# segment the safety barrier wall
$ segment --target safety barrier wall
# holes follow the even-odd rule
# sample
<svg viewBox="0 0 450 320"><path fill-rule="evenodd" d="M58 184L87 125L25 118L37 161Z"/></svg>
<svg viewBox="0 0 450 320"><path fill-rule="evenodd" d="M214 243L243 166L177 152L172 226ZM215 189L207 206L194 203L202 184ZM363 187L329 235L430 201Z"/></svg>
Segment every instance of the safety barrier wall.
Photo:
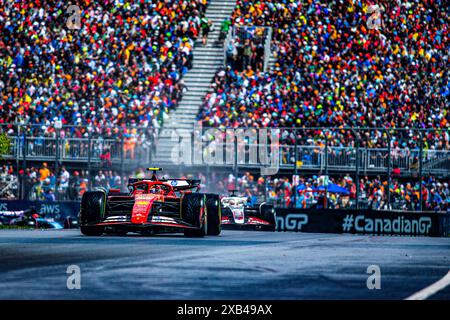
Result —
<svg viewBox="0 0 450 320"><path fill-rule="evenodd" d="M436 237L449 236L450 228L450 213L422 212L381 211L363 210L347 210L313 209L276 209L277 231L296 231L316 233L346 233L363 234L386 235L413 236L429 236Z"/></svg>
<svg viewBox="0 0 450 320"><path fill-rule="evenodd" d="M424 236L441 237L450 235L450 213L422 212L381 211L363 210L297 209L288 209L276 208L277 231L293 231L317 233L344 233L409 236ZM56 201L58 202L0 200L0 211L18 211L33 208L45 217L60 221L64 220L68 216L77 217L81 204L77 201Z"/></svg>

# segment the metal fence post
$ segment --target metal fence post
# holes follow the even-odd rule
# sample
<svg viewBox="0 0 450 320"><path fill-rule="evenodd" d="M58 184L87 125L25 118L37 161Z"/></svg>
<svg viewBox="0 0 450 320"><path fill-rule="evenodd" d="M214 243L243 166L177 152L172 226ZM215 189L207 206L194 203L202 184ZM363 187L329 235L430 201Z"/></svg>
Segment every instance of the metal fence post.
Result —
<svg viewBox="0 0 450 320"><path fill-rule="evenodd" d="M59 129L56 129L56 136L55 145L56 143L55 150L55 175L56 181L59 181L58 180L59 162L59 157L60 131ZM54 194L56 200L60 200L59 198L59 194L57 186L58 182L57 182L56 183L56 189Z"/></svg>
<svg viewBox="0 0 450 320"><path fill-rule="evenodd" d="M124 131L122 128L121 141L120 139L121 153L121 160L120 158L121 164L120 162L121 170L121 190L123 190L124 186L124 150Z"/></svg>
<svg viewBox="0 0 450 320"><path fill-rule="evenodd" d="M26 156L27 146L27 139L25 129L23 133L23 137L22 153L23 161L23 172L22 176L21 195L21 200L26 200L25 189L25 173L27 166Z"/></svg>
<svg viewBox="0 0 450 320"><path fill-rule="evenodd" d="M326 179L329 180L328 178L328 135L326 129L325 132L325 154L325 174L327 177ZM328 209L328 182L327 182L325 188L325 200L324 198L325 209Z"/></svg>
<svg viewBox="0 0 450 320"><path fill-rule="evenodd" d="M423 209L423 196L422 177L423 157L423 138L422 131L419 131L420 139L420 143L419 162L419 193L420 191L419 199L420 203L419 210L422 211Z"/></svg>
<svg viewBox="0 0 450 320"><path fill-rule="evenodd" d="M17 173L19 173L20 165L20 148L21 148L20 144L20 125L18 131L19 129L18 135L19 137L15 137L13 138L15 141L15 146L14 151L16 163ZM22 177L18 174L18 180L19 186L17 191L17 195L18 199L22 199L21 198L20 192L21 193L20 187L23 183L23 181Z"/></svg>
<svg viewBox="0 0 450 320"><path fill-rule="evenodd" d="M356 209L359 209L359 195L360 191L359 172L359 144L358 133L360 132L357 132L356 136L355 134L356 140Z"/></svg>
<svg viewBox="0 0 450 320"><path fill-rule="evenodd" d="M387 178L388 183L387 190L387 201L388 209L389 211L391 207L390 204L390 194L391 176L391 136L388 130L386 130L386 131L388 138L388 159Z"/></svg>
<svg viewBox="0 0 450 320"><path fill-rule="evenodd" d="M238 136L234 135L234 146L235 144L234 153L234 177L235 175L234 184L234 189L237 190L237 185L238 167L238 144L237 137Z"/></svg>
<svg viewBox="0 0 450 320"><path fill-rule="evenodd" d="M297 167L298 159L298 143L297 136L298 138L297 132L298 131L294 129L295 142L294 151L294 173L297 178L298 172L298 165ZM291 182L293 182L294 194L294 208L298 207L297 206L297 187L294 183L294 181Z"/></svg>
<svg viewBox="0 0 450 320"><path fill-rule="evenodd" d="M91 169L92 171L91 164L92 149L91 144L91 134L89 134L88 137L88 174L89 177L88 182L88 186L89 190L92 190L92 174Z"/></svg>
<svg viewBox="0 0 450 320"><path fill-rule="evenodd" d="M329 176L328 175L328 138L327 131L325 131L325 175Z"/></svg>

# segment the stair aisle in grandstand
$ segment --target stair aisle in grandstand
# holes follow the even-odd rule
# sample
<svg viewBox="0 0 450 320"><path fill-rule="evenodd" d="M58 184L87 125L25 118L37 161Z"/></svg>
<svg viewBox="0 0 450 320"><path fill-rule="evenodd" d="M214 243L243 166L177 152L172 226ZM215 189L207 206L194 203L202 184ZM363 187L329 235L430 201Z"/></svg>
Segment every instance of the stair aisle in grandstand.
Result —
<svg viewBox="0 0 450 320"><path fill-rule="evenodd" d="M153 159L153 163L165 163L170 162L172 151L178 142L178 136L189 135L192 131L198 111L203 99L207 92L213 77L218 68L223 65L224 51L222 44L218 42L220 31L220 27L223 21L231 16L235 6L236 0L212 0L206 12L206 16L214 25L213 30L209 33L207 46L202 46L201 34L197 41L193 54L194 55L193 66L183 78L187 89L182 98L177 109L169 114L169 118L164 124L158 139L158 143L155 157Z"/></svg>

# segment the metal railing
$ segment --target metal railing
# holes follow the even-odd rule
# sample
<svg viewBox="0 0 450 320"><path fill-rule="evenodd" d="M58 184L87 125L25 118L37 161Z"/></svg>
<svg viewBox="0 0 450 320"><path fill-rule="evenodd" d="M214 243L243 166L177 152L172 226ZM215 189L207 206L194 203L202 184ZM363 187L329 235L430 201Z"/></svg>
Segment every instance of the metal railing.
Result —
<svg viewBox="0 0 450 320"><path fill-rule="evenodd" d="M310 145L301 140L287 142L281 139L278 147L278 165L280 169L293 171L304 170L319 171L326 174L328 171L339 172L379 173L383 174L390 173L394 169L400 169L401 175L416 175L426 174L444 176L450 176L450 150L444 150L396 148L373 148L360 146L353 141L348 141L349 146L338 146L328 145L327 141L320 145ZM133 164L143 166L151 163L152 150L136 140L131 140L123 137L114 139L98 138L65 138L10 136L11 146L9 154L3 155L4 159L65 162L102 162L101 156L108 152L112 164L121 165ZM179 163L174 163L172 158L163 159L161 165L177 165L181 163L194 166L257 168L263 166L261 151L268 146L254 141L230 142L218 144L214 152L222 156L214 161L207 161L207 156L210 152L211 142L203 140L201 144L202 156L194 155L198 150L192 141L191 160L181 155ZM304 129L282 129L289 133Z"/></svg>
<svg viewBox="0 0 450 320"><path fill-rule="evenodd" d="M329 145L325 138L321 145L307 144L305 140L300 140L287 142L281 141L278 147L278 165L280 169L292 171L313 171L325 173L332 172L339 172L352 173L357 171L361 174L391 174L399 171L401 176L437 175L443 177L450 177L450 150L441 150L423 149L422 146L413 149L396 147L392 147L388 141L385 148L362 146L357 137L352 141L347 141L348 146L339 146ZM179 161L168 159L161 165L182 164L189 166L201 166L241 168L258 168L265 165L260 156L260 151L268 146L252 141L231 142L225 139L217 144L211 142L209 138L202 137L200 152L198 147L199 141L192 135L192 144L191 159L180 153ZM282 128L286 132L306 131L310 128L300 129ZM190 141L185 141L174 146L184 145ZM204 133L211 128L203 128ZM321 128L321 130L334 130ZM346 130L359 130L351 128ZM201 156L195 155L201 152ZM397 131L399 135L402 130Z"/></svg>
<svg viewBox="0 0 450 320"><path fill-rule="evenodd" d="M2 157L5 159L32 160L39 161L71 161L75 162L100 161L100 156L109 150L111 162L116 163L121 162L122 156L126 163L146 161L145 163L149 162L149 154L150 150L142 148L135 142L128 146L126 140L116 139L103 139L67 138L61 139L42 137L10 137L11 145L10 152Z"/></svg>
<svg viewBox="0 0 450 320"><path fill-rule="evenodd" d="M389 153L388 148L359 148L359 149L348 147L336 147L332 146L328 147L328 152L325 152L325 148L313 146L291 146L281 145L279 152L279 167L282 169L304 169L320 171L324 171L326 167L331 171L340 171L351 172L355 171L358 163L360 172L384 173L388 169ZM450 150L443 150L441 151L434 151L423 157L422 166L423 173L442 175L445 176L450 175ZM415 173L419 170L418 155L419 151L406 152L398 154L391 150L391 168L401 169L402 175ZM208 143L203 143L203 162L190 161L183 159L180 163L195 165L221 166L230 167L234 166L234 162L228 161L235 156L225 156L232 149L230 144L224 144L221 152L215 151L223 156L219 159L212 161L206 160L206 155L211 151L208 151ZM244 147L238 148L237 165L243 168L259 167L264 164L259 159L256 159L248 154L251 149L259 150L265 146L258 144L248 144ZM172 163L171 159L167 159L167 164ZM297 167L295 164L295 159L297 159ZM294 154L297 149L297 155Z"/></svg>
<svg viewBox="0 0 450 320"><path fill-rule="evenodd" d="M151 162L151 157L157 143L156 132L154 128L148 127L131 126L130 128L111 126L106 126L99 128L70 125L62 125L58 127L54 124L47 126L32 124L12 123L0 124L0 132L6 133L10 140L10 148L7 154L2 155L3 159L22 161L44 161L60 163L65 161L76 162L101 162L101 157L108 153L111 164L147 164ZM76 134L84 136L77 139Z"/></svg>

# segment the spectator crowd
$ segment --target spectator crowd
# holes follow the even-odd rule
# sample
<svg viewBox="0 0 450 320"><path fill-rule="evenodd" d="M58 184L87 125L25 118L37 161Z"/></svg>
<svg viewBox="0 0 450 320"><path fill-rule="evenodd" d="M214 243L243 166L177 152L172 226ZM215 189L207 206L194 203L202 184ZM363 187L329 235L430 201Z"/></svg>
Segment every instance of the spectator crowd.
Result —
<svg viewBox="0 0 450 320"><path fill-rule="evenodd" d="M302 1L256 1L238 0L232 19L234 26L267 26L273 28L272 48L276 63L265 73L260 64L252 62L259 54L258 46L251 43L249 39L230 41L230 56L239 56L233 41L245 41L246 57L242 70L234 66L233 61L216 73L198 116L205 126L232 127L242 126L253 127L313 127L317 130L305 130L299 137L304 144L314 144L327 136L329 145L341 146L353 140L353 133L349 130L324 131L323 127L364 127L393 129L397 128L408 129L395 134L393 144L411 149L417 149L422 140L425 148L440 150L450 150L450 104L449 60L450 44L449 37L448 6L442 0L374 1L361 1L345 0L326 2L314 0ZM366 131L362 140L375 147L386 147L388 133L381 130ZM368 7L375 4L380 8L379 28L371 28L368 24ZM428 129L422 137L414 129Z"/></svg>
<svg viewBox="0 0 450 320"><path fill-rule="evenodd" d="M10 1L0 0L0 106L0 124L13 123L29 124L25 133L31 136L56 136L54 125L58 122L73 126L64 128L62 134L66 136L81 137L100 135L114 138L123 133L143 135L135 132L137 127L159 129L170 110L176 108L184 89L182 77L192 65L194 43L199 36L201 17L207 6L208 0L192 0L138 1L108 0L102 1L80 0L69 3L65 1ZM68 28L73 12L67 10L70 5L77 5L81 10L79 30ZM12 135L17 131L15 125L1 128Z"/></svg>
<svg viewBox="0 0 450 320"><path fill-rule="evenodd" d="M84 192L90 188L96 188L101 187L109 189L121 187L121 177L116 171L108 170L99 170L89 173L88 170L68 170L64 165L56 172L44 162L41 167L37 167L31 166L24 171L20 170L18 175L14 173L12 165L5 165L1 168L0 177L0 186L2 190L0 198L7 199L18 199L21 191L24 199L29 200L54 201L57 200L80 200ZM21 185L23 185L23 191L19 190Z"/></svg>
<svg viewBox="0 0 450 320"><path fill-rule="evenodd" d="M291 177L281 177L267 178L255 176L248 172L236 178L232 173L228 176L214 179L208 178L206 188L225 195L230 190L237 190L240 194L248 197L253 204L264 200L278 207L287 207L308 208L324 205L325 196L328 208L354 208L356 204L357 190L357 184L354 177L349 174L338 176L332 176L327 179L322 176L300 176L294 184ZM385 178L364 176L359 181L359 207L368 208L375 210L388 209L415 211L420 210L420 194L418 181L396 178L391 180L390 188L390 207L388 207L387 195L388 182ZM424 179L422 188L423 210L434 211L450 211L450 196L449 179L439 179L431 176ZM326 194L325 186L337 185L337 193L332 189Z"/></svg>

